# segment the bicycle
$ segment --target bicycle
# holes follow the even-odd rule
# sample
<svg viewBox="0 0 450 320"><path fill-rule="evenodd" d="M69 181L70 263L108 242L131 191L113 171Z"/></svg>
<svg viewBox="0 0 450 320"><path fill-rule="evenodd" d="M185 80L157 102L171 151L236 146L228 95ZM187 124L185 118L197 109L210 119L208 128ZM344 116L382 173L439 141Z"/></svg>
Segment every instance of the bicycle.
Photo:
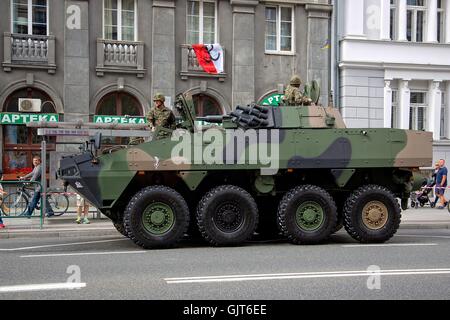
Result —
<svg viewBox="0 0 450 320"><path fill-rule="evenodd" d="M9 193L3 197L1 204L1 209L5 217L6 216L10 216L12 212L17 216L23 215L27 212L28 205L33 195L34 191L34 187L27 187L27 184L23 184L18 191ZM46 197L53 210L55 216L60 216L67 212L69 205L69 199L66 194L62 194L55 191L57 190L48 189ZM40 210L40 200L35 208Z"/></svg>

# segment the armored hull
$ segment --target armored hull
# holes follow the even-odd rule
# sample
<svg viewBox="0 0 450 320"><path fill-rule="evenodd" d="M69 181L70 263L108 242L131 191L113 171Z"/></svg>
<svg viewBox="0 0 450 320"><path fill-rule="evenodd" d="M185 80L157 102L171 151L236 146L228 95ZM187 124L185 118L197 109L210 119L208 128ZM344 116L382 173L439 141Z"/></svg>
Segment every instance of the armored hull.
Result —
<svg viewBox="0 0 450 320"><path fill-rule="evenodd" d="M421 167L431 167L432 155L432 133L391 129L347 129L336 109L317 107L284 107L273 109L250 106L240 113L223 118L220 126L197 127L190 97L178 96L177 105L183 120L170 136L158 140L158 131L152 141L97 157L87 152L62 159L59 176L113 220L118 230L142 247L148 248L171 247L189 230L192 234L198 231L210 243L217 246L236 245L250 238L256 232L261 234L280 233L296 244L313 244L322 242L343 225L351 236L361 242L385 242L394 235L400 224L401 210L396 199L408 199L411 191L413 174Z"/></svg>

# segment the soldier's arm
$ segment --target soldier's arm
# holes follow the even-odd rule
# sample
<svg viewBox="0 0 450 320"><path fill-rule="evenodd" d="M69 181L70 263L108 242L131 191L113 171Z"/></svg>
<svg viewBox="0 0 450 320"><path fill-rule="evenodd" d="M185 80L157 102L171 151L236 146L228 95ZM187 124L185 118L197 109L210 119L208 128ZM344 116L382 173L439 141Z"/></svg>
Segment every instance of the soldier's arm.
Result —
<svg viewBox="0 0 450 320"><path fill-rule="evenodd" d="M154 119L155 121L154 111L152 108L147 115L146 117L148 122L150 126L150 127L154 127L155 126Z"/></svg>

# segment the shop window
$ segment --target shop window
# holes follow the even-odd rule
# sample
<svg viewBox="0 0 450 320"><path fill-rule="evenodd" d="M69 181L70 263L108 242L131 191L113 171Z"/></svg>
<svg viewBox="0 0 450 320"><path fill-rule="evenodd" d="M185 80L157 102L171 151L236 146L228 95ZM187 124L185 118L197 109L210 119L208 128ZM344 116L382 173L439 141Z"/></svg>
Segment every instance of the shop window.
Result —
<svg viewBox="0 0 450 320"><path fill-rule="evenodd" d="M29 128L23 124L2 124L3 138L3 158L2 167L5 175L5 179L10 179L14 180L18 177L31 172L33 168L32 161L33 155L41 155L41 142L43 138L37 135L37 129L33 128ZM3 112L12 113L20 113L18 105L19 98L25 98L40 99L42 104L41 113L56 113L53 102L48 95L41 91L31 88L27 88L15 92L8 97L3 108ZM55 136L48 139L47 150L50 152L55 150ZM47 158L49 161L49 153L47 153Z"/></svg>
<svg viewBox="0 0 450 320"><path fill-rule="evenodd" d="M126 93L122 92L114 92L103 97L99 103L97 107L96 115L103 116L129 116L140 117L144 116L142 111L143 109L136 98ZM114 145L127 145L129 142L129 138L125 137L124 138L116 137L117 138L109 137L103 137L102 144L106 147Z"/></svg>

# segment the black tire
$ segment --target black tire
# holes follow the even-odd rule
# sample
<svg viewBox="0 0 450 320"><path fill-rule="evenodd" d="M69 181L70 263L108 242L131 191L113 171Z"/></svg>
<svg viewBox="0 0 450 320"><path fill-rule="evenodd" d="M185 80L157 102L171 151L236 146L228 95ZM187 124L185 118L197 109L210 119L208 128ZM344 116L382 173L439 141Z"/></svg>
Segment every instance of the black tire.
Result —
<svg viewBox="0 0 450 320"><path fill-rule="evenodd" d="M178 241L183 237L187 230L189 223L189 209L187 204L183 197L176 191L170 188L163 186L152 186L142 190L135 195L128 204L125 210L124 217L124 224L127 235L134 243L146 249L155 248L169 248L175 246ZM159 217L155 218L164 220L158 224L165 223L165 230L157 231L158 225L150 227L149 222L156 224L159 222L152 222L153 216L147 216L145 221L144 215L151 211L151 206L162 206L166 212L158 211ZM168 210L171 214L166 214Z"/></svg>
<svg viewBox="0 0 450 320"><path fill-rule="evenodd" d="M21 192L12 192L5 196L2 200L1 205L2 215L7 216L19 216L25 214L27 210L29 202L28 198Z"/></svg>
<svg viewBox="0 0 450 320"><path fill-rule="evenodd" d="M425 205L425 203L420 203L420 207L423 208Z"/></svg>
<svg viewBox="0 0 450 320"><path fill-rule="evenodd" d="M197 209L197 221L199 229L204 239L211 244L215 246L233 246L240 245L251 237L255 231L258 223L258 209L255 201L251 195L243 189L236 186L228 185L213 188L204 196L199 203Z"/></svg>
<svg viewBox="0 0 450 320"><path fill-rule="evenodd" d="M67 212L67 211L69 207L69 200L67 196L68 195L57 193L50 193L47 197L48 200L53 210L54 216L60 216Z"/></svg>
<svg viewBox="0 0 450 320"><path fill-rule="evenodd" d="M387 241L394 236L398 229L401 221L401 210L397 200L393 194L386 188L376 185L368 185L360 188L353 193L347 200L344 209L344 226L349 235L356 240L362 243L382 243ZM366 221L363 218L363 209L366 209L367 215ZM374 207L369 214L370 203ZM374 211L374 217L368 217ZM386 221L380 220L385 219Z"/></svg>
<svg viewBox="0 0 450 320"><path fill-rule="evenodd" d="M123 236L128 237L125 226L123 221L113 221L113 224L117 231L123 235Z"/></svg>
<svg viewBox="0 0 450 320"><path fill-rule="evenodd" d="M278 222L284 235L294 244L317 244L327 240L334 230L337 224L337 209L334 201L330 194L323 189L316 186L308 185L296 187L286 194L280 203L278 211ZM309 231L305 221L301 222L297 218L297 213L302 207L306 210L307 206L313 206L316 214L315 220L310 222L311 226ZM317 214L318 208L322 212L320 218ZM303 223L303 226L298 223ZM301 218L305 219L303 215ZM317 228L314 224L318 225Z"/></svg>
<svg viewBox="0 0 450 320"><path fill-rule="evenodd" d="M416 205L414 201L412 201L411 204L411 208L415 208Z"/></svg>

